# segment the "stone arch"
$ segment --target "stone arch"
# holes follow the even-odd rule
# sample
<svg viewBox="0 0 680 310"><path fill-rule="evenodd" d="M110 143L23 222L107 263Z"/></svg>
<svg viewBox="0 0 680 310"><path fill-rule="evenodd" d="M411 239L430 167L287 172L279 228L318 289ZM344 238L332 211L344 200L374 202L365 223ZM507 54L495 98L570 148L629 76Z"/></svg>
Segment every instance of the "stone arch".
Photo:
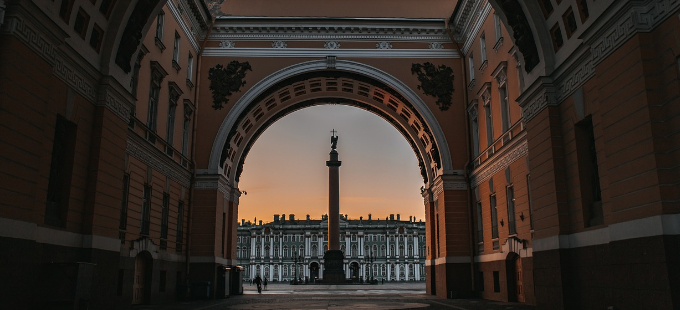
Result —
<svg viewBox="0 0 680 310"><path fill-rule="evenodd" d="M510 34L512 42L517 46L519 51L523 57L522 63L525 70L525 74L536 77L550 74L554 68L554 52L552 46L549 28L545 24L545 20L540 7L537 1L501 0L489 0L489 4L493 7L495 11ZM537 59L532 60L533 56Z"/></svg>
<svg viewBox="0 0 680 310"><path fill-rule="evenodd" d="M377 68L353 61L338 60L333 68L328 68L327 62L321 60L300 63L281 69L258 82L236 102L222 123L213 143L208 166L208 171L226 176L229 182L237 183L242 163L249 148L248 144L252 145L261 132L278 119L303 107L327 103L337 103L357 106L380 116L396 127L409 142L421 162L423 178L430 182L437 176L453 172L449 147L443 132L433 114L420 96L398 79ZM302 99L289 100L295 95L282 91L287 81L299 81L307 87L304 91L313 92L312 86L301 77L306 74L310 76L334 74L338 76L349 75L356 83L351 92L346 92L341 89L342 85L334 92L326 89L319 96L307 96ZM277 95L274 101L291 101L282 105L278 114L269 114L261 121L257 110L269 112L268 100ZM368 96L360 90L362 85L369 88L372 95L379 91L378 102L382 101L383 105L377 104L374 96ZM232 166L223 166L225 158L230 160ZM241 140L246 138L240 134L249 135L244 147ZM290 92L295 92L294 85L289 82ZM254 119L254 123L246 122ZM235 147L230 146L233 141Z"/></svg>

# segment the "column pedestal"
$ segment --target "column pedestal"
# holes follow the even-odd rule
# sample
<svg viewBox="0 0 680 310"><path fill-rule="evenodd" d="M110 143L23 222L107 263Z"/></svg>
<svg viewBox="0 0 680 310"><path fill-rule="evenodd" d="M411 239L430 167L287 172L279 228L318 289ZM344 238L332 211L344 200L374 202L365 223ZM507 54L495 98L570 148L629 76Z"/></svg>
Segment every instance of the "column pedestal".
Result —
<svg viewBox="0 0 680 310"><path fill-rule="evenodd" d="M343 268L343 264L344 256L341 250L330 250L325 252L324 259L323 282L324 284L331 283L345 283L345 276Z"/></svg>

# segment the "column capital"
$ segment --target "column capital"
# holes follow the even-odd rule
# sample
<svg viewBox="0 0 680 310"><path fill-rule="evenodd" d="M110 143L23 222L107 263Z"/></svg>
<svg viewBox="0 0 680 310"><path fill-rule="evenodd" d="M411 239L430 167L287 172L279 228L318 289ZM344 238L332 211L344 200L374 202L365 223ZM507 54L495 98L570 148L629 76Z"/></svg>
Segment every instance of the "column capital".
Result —
<svg viewBox="0 0 680 310"><path fill-rule="evenodd" d="M456 173L457 174L441 175L434 180L433 185L429 190L431 191L433 200L437 200L437 197L445 191L454 190L468 190L468 185L463 175Z"/></svg>

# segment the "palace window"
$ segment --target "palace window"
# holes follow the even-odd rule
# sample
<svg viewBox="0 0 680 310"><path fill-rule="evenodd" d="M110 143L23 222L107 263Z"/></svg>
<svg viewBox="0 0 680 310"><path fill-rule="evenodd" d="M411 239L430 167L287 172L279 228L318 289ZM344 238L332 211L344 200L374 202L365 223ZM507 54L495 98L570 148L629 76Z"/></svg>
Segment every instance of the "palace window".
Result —
<svg viewBox="0 0 680 310"><path fill-rule="evenodd" d="M471 122L471 126L472 128L471 132L473 144L473 153L475 157L479 155L480 151L479 146L479 126L478 121L477 104L477 100L471 102L469 110L468 110Z"/></svg>
<svg viewBox="0 0 680 310"><path fill-rule="evenodd" d="M160 239L161 237L160 245L161 249L165 249L167 246L167 240L168 226L169 204L169 194L164 192L163 197L161 213L161 234Z"/></svg>
<svg viewBox="0 0 680 310"><path fill-rule="evenodd" d="M178 202L177 218L176 231L176 252L178 253L182 253L183 241L183 230L184 224L183 226L184 206L184 201L180 199Z"/></svg>
<svg viewBox="0 0 680 310"><path fill-rule="evenodd" d="M165 13L161 10L157 17L156 22L156 31L154 40L156 45L160 48L161 52L165 49L165 45L163 44L164 26L164 21Z"/></svg>
<svg viewBox="0 0 680 310"><path fill-rule="evenodd" d="M184 116L183 121L182 144L182 153L184 156L188 156L189 138L189 134L191 130L191 117L193 113L192 103L186 98L184 101Z"/></svg>
<svg viewBox="0 0 680 310"><path fill-rule="evenodd" d="M127 216L129 196L129 192L130 174L125 172L123 180L123 191L120 214L119 225L119 230L123 231L126 230L127 222ZM125 236L123 232L118 236L120 236L121 244L125 242Z"/></svg>
<svg viewBox="0 0 680 310"><path fill-rule="evenodd" d="M496 202L496 198L495 194L493 194L489 196L490 202L491 222L492 226L492 238L494 239L498 238L498 228L497 213Z"/></svg>
<svg viewBox="0 0 680 310"><path fill-rule="evenodd" d="M515 204L514 189L512 185L509 185L506 190L507 203L508 223L508 229L510 236L517 233L516 229L515 208Z"/></svg>
<svg viewBox="0 0 680 310"><path fill-rule="evenodd" d="M481 201L477 201L477 227L478 235L477 233L478 243L482 243L484 242L483 225L483 212L482 205ZM483 252L483 246L479 246L480 252Z"/></svg>
<svg viewBox="0 0 680 310"><path fill-rule="evenodd" d="M147 126L151 131L156 132L157 128L157 123L158 103L161 86L162 81L167 74L167 72L162 68L158 62L152 61L151 64L151 84L149 96L148 111L147 122Z"/></svg>
<svg viewBox="0 0 680 310"><path fill-rule="evenodd" d="M587 227L602 224L603 220L602 199L600 182L599 169L592 117L588 115L586 118L575 125L575 132L576 148L579 176L584 226Z"/></svg>
<svg viewBox="0 0 680 310"><path fill-rule="evenodd" d="M169 103L167 119L166 130L167 143L172 147L174 139L175 118L176 112L177 102L182 94L181 89L173 82L169 82Z"/></svg>
<svg viewBox="0 0 680 310"><path fill-rule="evenodd" d="M175 32L173 50L173 54L172 65L178 72L180 69L179 63L180 49L179 51L180 45L180 41L181 37L180 37L179 33Z"/></svg>
<svg viewBox="0 0 680 310"><path fill-rule="evenodd" d="M65 222L70 198L70 188L75 152L77 129L76 123L70 121L61 115L57 115L55 127L47 193L47 201L44 216L45 224L62 227L65 226Z"/></svg>
<svg viewBox="0 0 680 310"><path fill-rule="evenodd" d="M482 64L487 61L486 46L486 42L485 33L482 33L480 37L480 56Z"/></svg>
<svg viewBox="0 0 680 310"><path fill-rule="evenodd" d="M151 203L151 194L152 188L150 184L146 183L144 184L143 193L142 211L141 224L141 235L149 236L150 219Z"/></svg>

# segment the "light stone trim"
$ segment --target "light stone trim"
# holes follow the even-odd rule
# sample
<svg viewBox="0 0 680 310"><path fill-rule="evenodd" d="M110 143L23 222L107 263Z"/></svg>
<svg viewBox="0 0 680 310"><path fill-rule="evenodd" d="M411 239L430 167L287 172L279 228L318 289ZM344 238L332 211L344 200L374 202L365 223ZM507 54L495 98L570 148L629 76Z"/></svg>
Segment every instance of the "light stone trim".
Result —
<svg viewBox="0 0 680 310"><path fill-rule="evenodd" d="M444 49L444 45L442 43L438 42L430 42L428 46L429 49Z"/></svg>
<svg viewBox="0 0 680 310"><path fill-rule="evenodd" d="M139 142L140 137L135 135L131 136L128 136L127 143L126 152L133 157L139 160L150 167L177 182L181 185L188 188L190 186L191 172L169 158L161 151L152 146L147 142Z"/></svg>
<svg viewBox="0 0 680 310"><path fill-rule="evenodd" d="M523 132L512 140L510 144L503 147L490 159L485 162L480 166L472 171L470 178L472 187L476 187L490 178L497 173L504 170L511 164L528 154L528 143L526 139L526 132Z"/></svg>
<svg viewBox="0 0 680 310"><path fill-rule="evenodd" d="M232 266L237 265L237 260L222 258L223 257L209 256L191 256L190 258L190 262L193 263L208 263L219 264L228 266Z"/></svg>
<svg viewBox="0 0 680 310"><path fill-rule="evenodd" d="M471 257L469 256L450 256L446 257L442 257L434 259L429 260L425 260L425 266L434 266L448 264L458 264L465 263L469 264L471 261Z"/></svg>
<svg viewBox="0 0 680 310"><path fill-rule="evenodd" d="M37 243L76 248L97 249L108 251L119 252L120 248L120 240L96 235L87 235L46 227L39 226L38 224L23 221L0 217L0 237L19 239L33 241Z"/></svg>
<svg viewBox="0 0 680 310"><path fill-rule="evenodd" d="M388 49L392 49L392 44L389 42L379 42L377 43L376 44L376 48L379 49L383 50Z"/></svg>
<svg viewBox="0 0 680 310"><path fill-rule="evenodd" d="M339 49L341 46L339 42L337 41L328 41L324 43L324 48L327 49Z"/></svg>
<svg viewBox="0 0 680 310"><path fill-rule="evenodd" d="M222 47L218 48L212 47L206 47L203 52L203 56L210 57L278 57L301 58L321 58L326 57L331 49L323 48L287 48L283 49L261 48L248 48ZM332 52L335 56L345 58L443 58L448 59L461 57L456 49L332 49Z"/></svg>
<svg viewBox="0 0 680 310"><path fill-rule="evenodd" d="M235 42L232 40L223 40L219 42L219 47L221 48L228 49L235 48Z"/></svg>
<svg viewBox="0 0 680 310"><path fill-rule="evenodd" d="M272 48L279 49L287 48L287 44L286 41L278 40L272 42Z"/></svg>
<svg viewBox="0 0 680 310"><path fill-rule="evenodd" d="M208 39L212 40L233 39L238 40L261 40L268 41L275 40L298 41L400 41L415 42L420 41L449 42L445 27L445 19L419 19L397 18L374 19L354 18L275 17L230 17L216 18L215 25Z"/></svg>
<svg viewBox="0 0 680 310"><path fill-rule="evenodd" d="M532 240L534 251L544 251L585 247L607 244L613 242L639 238L669 235L680 235L680 214L665 214L613 224L603 228L571 234L553 236L539 239Z"/></svg>

